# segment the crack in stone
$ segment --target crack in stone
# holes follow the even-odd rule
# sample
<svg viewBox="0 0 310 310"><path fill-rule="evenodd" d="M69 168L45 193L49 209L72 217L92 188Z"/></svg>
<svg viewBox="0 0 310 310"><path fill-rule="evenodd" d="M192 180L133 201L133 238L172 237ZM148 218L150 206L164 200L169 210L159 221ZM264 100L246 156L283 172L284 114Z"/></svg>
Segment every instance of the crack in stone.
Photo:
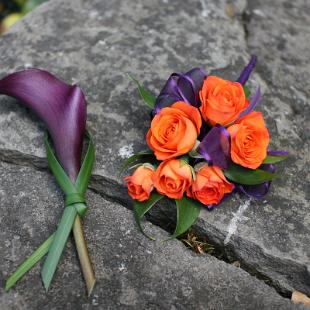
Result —
<svg viewBox="0 0 310 310"><path fill-rule="evenodd" d="M242 13L241 16L241 20L240 22L244 32L244 35L247 48L248 48L248 44L249 32L248 24L250 23L251 19L251 14L247 7L246 5L246 7Z"/></svg>
<svg viewBox="0 0 310 310"><path fill-rule="evenodd" d="M218 237L222 235L224 241L225 237L222 232L213 227L213 232L206 232L195 224L192 229L197 235L208 239L208 242L216 247L221 255L211 255L229 264L233 261L237 260L241 262L241 269L260 280L264 281L268 286L273 287L283 298L290 298L292 293L290 290L277 281L268 276L263 270L260 270L260 266L246 262L243 258L238 255L238 251L236 251L233 244L220 242ZM125 186L109 178L93 174L89 186L89 190L99 195L108 201L115 202L128 209L132 209L131 204L131 200L127 194L127 190ZM47 159L26 155L22 153L14 151L0 149L0 161L20 166L33 168L37 170L48 170ZM237 243L241 243L244 249L248 248L248 253L258 252L260 258L263 257L274 265L274 269L281 273L282 268L278 268L282 265L285 271L285 264L290 264L290 271L295 263L296 274L302 274L306 277L307 266L301 266L295 262L282 260L276 257L268 256L262 249L258 249L257 245L248 242L237 236L233 237L238 239ZM149 213L146 217L146 220L157 226L169 232L173 230L175 223L170 217L168 212L160 206L159 211L154 215Z"/></svg>

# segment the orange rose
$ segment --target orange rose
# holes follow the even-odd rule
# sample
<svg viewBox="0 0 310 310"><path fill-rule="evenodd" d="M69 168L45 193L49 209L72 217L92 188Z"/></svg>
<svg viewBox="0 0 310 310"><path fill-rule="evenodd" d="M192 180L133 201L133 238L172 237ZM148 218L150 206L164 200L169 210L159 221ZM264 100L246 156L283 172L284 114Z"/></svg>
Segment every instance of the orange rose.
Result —
<svg viewBox="0 0 310 310"><path fill-rule="evenodd" d="M159 165L153 177L154 185L158 192L171 198L176 199L181 199L185 191L188 189L192 182L192 168L185 162L181 160L176 159L172 159L163 162Z"/></svg>
<svg viewBox="0 0 310 310"><path fill-rule="evenodd" d="M267 155L267 149L269 142L269 134L268 130L265 125L262 113L253 111L238 120L235 124L231 126L227 129L230 134L231 138L231 157L234 162L248 168L255 169L260 166Z"/></svg>
<svg viewBox="0 0 310 310"><path fill-rule="evenodd" d="M152 178L154 174L154 169L153 169L149 166L144 165L139 167L135 170L135 171L132 176L128 176L123 179L127 182L128 190L129 195L134 199L142 202L148 199L152 190L153 190L153 183Z"/></svg>
<svg viewBox="0 0 310 310"><path fill-rule="evenodd" d="M206 205L214 204L218 204L222 199L226 193L230 193L233 189L234 185L227 181L223 173L219 167L215 166L209 166L206 164L196 172L196 179L193 183L191 187L187 192L187 196L195 199Z"/></svg>
<svg viewBox="0 0 310 310"><path fill-rule="evenodd" d="M153 150L155 155L158 160L164 160L182 155L190 151L194 146L200 131L200 129L202 122L200 114L198 109L184 102L179 101L175 103L170 107L163 108L154 118L151 123L151 127L148 132L146 138L149 147Z"/></svg>
<svg viewBox="0 0 310 310"><path fill-rule="evenodd" d="M243 88L241 84L237 82L228 81L215 76L208 76L205 80L202 88L199 94L201 102L201 106L200 108L203 118L207 121L212 125L220 124L220 125L224 126L228 125L234 121L243 110L247 107L249 103L245 96Z"/></svg>

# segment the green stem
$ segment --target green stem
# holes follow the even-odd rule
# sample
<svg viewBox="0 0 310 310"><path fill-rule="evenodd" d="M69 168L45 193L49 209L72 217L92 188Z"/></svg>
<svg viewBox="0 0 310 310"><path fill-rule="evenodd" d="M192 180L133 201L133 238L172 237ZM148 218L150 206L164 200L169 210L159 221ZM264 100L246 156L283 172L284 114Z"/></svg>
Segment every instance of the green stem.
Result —
<svg viewBox="0 0 310 310"><path fill-rule="evenodd" d="M84 278L85 279L88 296L90 296L92 292L95 285L96 280L92 264L89 255L86 242L84 235L83 227L79 215L77 215L74 222L73 231L74 236L77 250Z"/></svg>

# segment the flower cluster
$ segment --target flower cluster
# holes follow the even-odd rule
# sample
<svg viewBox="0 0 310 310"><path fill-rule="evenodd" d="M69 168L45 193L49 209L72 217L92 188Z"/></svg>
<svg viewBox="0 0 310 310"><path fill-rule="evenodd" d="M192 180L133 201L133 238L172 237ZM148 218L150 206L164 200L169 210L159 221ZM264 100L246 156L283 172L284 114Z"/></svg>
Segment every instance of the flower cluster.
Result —
<svg viewBox="0 0 310 310"><path fill-rule="evenodd" d="M237 81L229 81L216 76L208 76L202 68L196 68L184 74L172 74L157 98L152 99L152 95L138 84L140 93L149 106L153 107L151 125L146 135L146 141L151 151L134 155L128 162L140 161L137 168L131 176L125 177L129 194L133 199L142 203L149 200L153 192L179 201L185 197L187 202L194 199L211 210L233 191L243 192L253 197L260 198L266 194L274 175L274 163L286 158L285 152L268 152L269 138L269 132L265 124L262 113L253 110L261 98L260 89L250 98L250 93L245 84L256 63L256 57L253 56ZM151 158L146 163L145 156Z"/></svg>

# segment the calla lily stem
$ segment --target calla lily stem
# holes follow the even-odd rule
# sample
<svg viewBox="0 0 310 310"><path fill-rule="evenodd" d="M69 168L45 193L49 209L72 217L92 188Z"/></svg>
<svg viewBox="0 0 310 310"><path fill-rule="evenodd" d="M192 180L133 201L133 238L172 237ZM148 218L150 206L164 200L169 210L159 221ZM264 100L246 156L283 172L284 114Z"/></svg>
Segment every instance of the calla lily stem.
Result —
<svg viewBox="0 0 310 310"><path fill-rule="evenodd" d="M87 292L88 296L90 296L91 295L96 282L96 280L93 268L88 251L83 228L81 220L79 215L77 215L74 222L73 231L75 241L81 267L86 284Z"/></svg>

